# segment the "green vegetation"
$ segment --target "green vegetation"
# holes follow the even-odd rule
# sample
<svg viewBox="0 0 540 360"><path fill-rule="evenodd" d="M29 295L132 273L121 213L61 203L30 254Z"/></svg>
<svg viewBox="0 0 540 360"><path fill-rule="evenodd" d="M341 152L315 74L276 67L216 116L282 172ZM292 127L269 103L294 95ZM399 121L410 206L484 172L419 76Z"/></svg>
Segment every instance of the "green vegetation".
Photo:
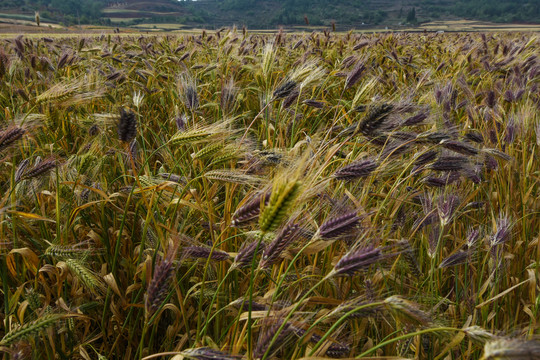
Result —
<svg viewBox="0 0 540 360"><path fill-rule="evenodd" d="M406 22L410 24L415 24L419 21L418 20L416 16L416 9L413 7L414 8L410 9L407 15Z"/></svg>
<svg viewBox="0 0 540 360"><path fill-rule="evenodd" d="M225 30L177 36L111 35L67 37L19 37L0 40L0 350L6 359L142 358L233 359L409 358L474 360L504 358L537 359L540 355L539 331L540 103L540 41L533 34L386 34L366 35L322 33L253 35L244 30Z"/></svg>
<svg viewBox="0 0 540 360"><path fill-rule="evenodd" d="M428 0L419 2L426 5L426 11L429 16L448 13L454 16L470 19L474 19L498 22L531 22L536 23L540 22L540 0L515 0L511 1L505 0L494 1L482 0L461 0L455 1L452 5L447 8L443 5L436 3L439 1ZM448 3L444 1L439 2L443 4Z"/></svg>
<svg viewBox="0 0 540 360"><path fill-rule="evenodd" d="M335 24L341 29L381 26L386 25L414 25L431 20L452 19L462 19L481 20L506 23L511 22L521 22L540 23L540 0L522 0L518 1L498 0L474 0L470 1L458 0L344 0L336 1L314 0L212 0L192 1L158 0L150 2L142 0L113 1L99 0L26 0L22 1L7 0L0 3L0 9L32 16L34 11L40 11L42 16L68 25L79 24L111 24L111 18L116 23L130 25L142 23L180 23L194 26L215 27L237 25L260 29L281 26L329 26Z"/></svg>
<svg viewBox="0 0 540 360"><path fill-rule="evenodd" d="M36 11L41 11L41 18L46 18L55 21L63 22L69 25L79 23L85 24L90 23L96 23L100 21L101 13L102 9L106 6L107 2L104 0L33 0L15 1L7 0L0 3L0 9L17 9L23 13L32 14Z"/></svg>

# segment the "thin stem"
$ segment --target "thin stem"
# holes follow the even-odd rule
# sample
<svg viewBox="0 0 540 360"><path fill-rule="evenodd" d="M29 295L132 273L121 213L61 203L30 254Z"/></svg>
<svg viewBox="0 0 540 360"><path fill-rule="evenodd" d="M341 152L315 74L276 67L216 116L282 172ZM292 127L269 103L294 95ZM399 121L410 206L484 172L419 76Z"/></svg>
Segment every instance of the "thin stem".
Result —
<svg viewBox="0 0 540 360"><path fill-rule="evenodd" d="M356 355L356 359L361 358L371 353L376 350L392 343L422 334L440 331L453 331L457 332L464 331L463 329L459 329L450 327L440 327L436 328L425 329L411 333L408 333L398 337L382 342L357 356Z"/></svg>
<svg viewBox="0 0 540 360"><path fill-rule="evenodd" d="M221 288L225 281L228 277L231 272L227 272L226 274L219 284L214 294L209 307L209 311L206 322L205 322L204 326L201 330L202 334L202 338L206 338L207 329L209 324L214 318L219 313L220 313L221 309L219 310L210 317L210 313L214 303Z"/></svg>
<svg viewBox="0 0 540 360"><path fill-rule="evenodd" d="M256 120L266 109L272 102L273 101L271 101L266 104L254 118L245 131L244 134L240 140L240 143L242 143L245 138L246 137L249 130Z"/></svg>
<svg viewBox="0 0 540 360"><path fill-rule="evenodd" d="M264 237L264 233L260 235L252 260L251 266L251 270L249 288L248 316L247 328L248 334L247 332L248 338L248 359L252 359L252 311L253 291L253 287L255 278L258 273L259 272L255 273L256 256L258 252L261 243Z"/></svg>
<svg viewBox="0 0 540 360"><path fill-rule="evenodd" d="M331 326L329 330L326 331L324 336L320 339L311 351L308 356L313 356L316 351L323 345L326 340L337 328L339 326L351 315L357 312L366 308L384 305L384 301L379 301L381 302L376 302L360 306L348 312L335 322L335 324ZM306 332L306 335L310 329L314 327L317 323L321 321L320 319L312 325ZM305 335L299 340L301 344L301 340Z"/></svg>
<svg viewBox="0 0 540 360"><path fill-rule="evenodd" d="M291 310L283 321L281 325L276 332L267 347L267 349L261 360L265 360L269 355L271 349L273 345L277 339L279 335L287 323L295 312L303 303L306 298L317 288L325 281L335 274L331 271L327 276L323 278L316 284L305 293Z"/></svg>

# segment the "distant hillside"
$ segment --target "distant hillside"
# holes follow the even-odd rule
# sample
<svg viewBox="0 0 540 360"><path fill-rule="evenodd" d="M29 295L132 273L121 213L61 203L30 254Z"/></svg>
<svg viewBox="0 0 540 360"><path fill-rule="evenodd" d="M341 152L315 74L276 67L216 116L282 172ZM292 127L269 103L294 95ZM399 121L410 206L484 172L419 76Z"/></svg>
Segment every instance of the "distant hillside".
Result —
<svg viewBox="0 0 540 360"><path fill-rule="evenodd" d="M249 25L300 25L307 22L311 25L328 25L335 21L338 26L355 26L383 24L414 23L430 20L461 18L499 22L540 22L540 0L382 0L341 0L337 1L319 0L204 0L191 3L197 9L205 13L207 21L221 22L224 20L241 19Z"/></svg>
<svg viewBox="0 0 540 360"><path fill-rule="evenodd" d="M341 29L404 24L412 25L431 20L461 19L482 20L495 22L540 23L540 0L348 0L201 0L195 1L153 0L1 0L0 5L1 15L12 14L33 16L35 11L39 11L42 18L69 25L80 23L131 25L146 23L181 23L190 26L221 27L235 24L239 26L245 25L251 28L274 28L278 26L319 25L329 26L334 24Z"/></svg>

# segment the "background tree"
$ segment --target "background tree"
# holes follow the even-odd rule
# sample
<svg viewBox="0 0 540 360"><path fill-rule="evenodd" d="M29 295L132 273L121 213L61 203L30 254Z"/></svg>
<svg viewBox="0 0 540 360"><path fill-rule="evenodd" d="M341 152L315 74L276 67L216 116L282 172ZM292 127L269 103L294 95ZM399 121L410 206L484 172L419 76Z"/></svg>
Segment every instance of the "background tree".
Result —
<svg viewBox="0 0 540 360"><path fill-rule="evenodd" d="M415 8L414 7L410 10L409 11L406 20L407 23L415 24L417 23L416 12Z"/></svg>

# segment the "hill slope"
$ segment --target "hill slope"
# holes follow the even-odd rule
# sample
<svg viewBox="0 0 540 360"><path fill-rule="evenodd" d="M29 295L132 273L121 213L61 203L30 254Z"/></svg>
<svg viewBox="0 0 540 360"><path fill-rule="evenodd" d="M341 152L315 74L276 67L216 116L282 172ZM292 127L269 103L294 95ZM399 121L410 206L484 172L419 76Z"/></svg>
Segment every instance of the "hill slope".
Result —
<svg viewBox="0 0 540 360"><path fill-rule="evenodd" d="M67 24L85 23L122 24L173 22L196 26L216 27L236 24L240 26L245 25L252 28L260 28L281 26L320 25L328 26L334 23L341 29L356 27L380 25L415 24L429 20L465 19L501 22L515 22L540 23L540 0L361 0L343 0L331 2L324 0L210 0L188 1L164 0L123 0L117 1L97 0L4 0L0 4L0 11L4 14L13 14L33 16L34 11L40 11L42 17Z"/></svg>

